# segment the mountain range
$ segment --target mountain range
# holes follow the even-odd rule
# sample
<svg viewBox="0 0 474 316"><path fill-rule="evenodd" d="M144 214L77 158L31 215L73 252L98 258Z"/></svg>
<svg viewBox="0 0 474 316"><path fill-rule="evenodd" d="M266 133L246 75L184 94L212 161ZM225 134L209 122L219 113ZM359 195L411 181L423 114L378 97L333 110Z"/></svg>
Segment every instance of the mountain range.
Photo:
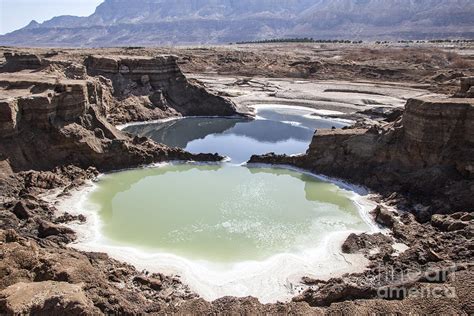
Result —
<svg viewBox="0 0 474 316"><path fill-rule="evenodd" d="M106 0L98 6L93 14L87 17L59 16L40 24L35 21L23 28L0 37L0 45L27 46L85 46L89 47L118 46L145 46L187 44L212 44L269 39L273 38L310 37L317 39L384 40L410 39L474 38L474 0L468 0Z"/></svg>

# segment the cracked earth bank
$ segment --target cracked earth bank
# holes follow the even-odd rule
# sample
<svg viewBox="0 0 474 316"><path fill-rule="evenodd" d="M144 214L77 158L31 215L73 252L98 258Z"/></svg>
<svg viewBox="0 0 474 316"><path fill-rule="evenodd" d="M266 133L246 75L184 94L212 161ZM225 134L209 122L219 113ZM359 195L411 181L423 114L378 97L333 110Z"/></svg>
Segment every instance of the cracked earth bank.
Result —
<svg viewBox="0 0 474 316"><path fill-rule="evenodd" d="M59 313L82 314L118 313L247 314L415 313L470 314L474 312L472 260L473 256L474 166L474 105L471 78L459 79L457 74L472 75L472 67L453 70L448 63L427 67L431 59L408 60L402 51L391 57L384 50L381 65L363 65L363 59L336 62L321 51L322 60L309 60L302 55L263 63L256 58L272 61L275 54L262 49L261 56L245 47L243 51L216 48L204 52L185 49L172 52L178 56L159 56L152 50L138 53L130 50L58 51L22 50L18 52L8 49L0 75L0 224L0 313ZM324 280L305 277L306 290L286 303L262 304L255 298L224 297L212 302L200 298L176 277L157 273L141 272L131 265L111 259L107 254L78 251L68 246L78 237L69 227L88 221L83 215L59 212L50 196L66 197L102 172L173 160L192 161L220 161L223 157L213 154L192 154L119 131L113 125L181 116L253 116L249 106L256 104L281 104L311 107L317 110L316 115L354 122L349 128L317 131L306 154L288 157L269 154L252 157L251 162L290 165L367 186L376 194L372 217L387 233L350 235L341 247L341 254L362 254L369 262L364 271ZM461 83L461 88L454 99L442 93L453 94ZM178 65L193 73L184 76ZM397 59L399 69L389 69ZM349 58L340 47L340 58ZM416 53L428 55L428 48ZM321 81L320 75L332 80ZM432 54L445 54L434 49ZM248 76L252 68L256 76Z"/></svg>

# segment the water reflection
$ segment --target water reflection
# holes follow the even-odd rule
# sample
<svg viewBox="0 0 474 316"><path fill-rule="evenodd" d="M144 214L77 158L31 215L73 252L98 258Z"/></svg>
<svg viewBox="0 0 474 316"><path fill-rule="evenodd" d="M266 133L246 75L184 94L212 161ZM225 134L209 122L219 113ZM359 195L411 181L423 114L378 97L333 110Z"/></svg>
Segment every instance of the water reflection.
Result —
<svg viewBox="0 0 474 316"><path fill-rule="evenodd" d="M287 107L274 107L257 109L258 120L249 120L237 118L186 118L178 120L160 123L148 124L128 127L124 130L136 135L149 137L158 142L174 147L179 147L194 153L217 153L230 157L234 163L241 163L247 161L252 154L262 154L270 152L281 154L296 154L306 151L316 129L336 127L343 127L344 123L326 119L311 117L311 110Z"/></svg>
<svg viewBox="0 0 474 316"><path fill-rule="evenodd" d="M352 212L356 212L356 208L352 201L348 199L342 194L337 194L343 191L335 184L328 185L328 182L319 179L313 176L304 173L294 172L288 172L288 170L283 168L265 168L248 165L247 167L252 174L256 174L263 173L280 176L290 176L302 181L304 184L305 197L307 201L321 202L334 205L340 205L343 210L349 210Z"/></svg>
<svg viewBox="0 0 474 316"><path fill-rule="evenodd" d="M172 147L186 148L189 142L198 139L202 139L211 134L220 134L234 127L238 123L248 121L244 119L232 118L186 118L184 119L174 120L165 122L139 125L126 127L125 131L135 135L145 136L151 138L157 142L165 144Z"/></svg>
<svg viewBox="0 0 474 316"><path fill-rule="evenodd" d="M317 117L313 115L312 111L308 109L297 108L281 107L273 107L269 108L259 108L257 112L258 117L268 120L283 122L291 124L297 124L300 126L308 128L313 130L320 129L331 129L332 127L339 128L343 127L348 124L346 124L340 121L331 120Z"/></svg>
<svg viewBox="0 0 474 316"><path fill-rule="evenodd" d="M111 220L113 216L112 207L112 202L116 195L129 191L136 184L146 178L151 177L163 176L168 173L176 173L187 172L193 170L211 172L217 172L222 166L212 164L200 165L189 164L183 163L184 164L167 165L166 168L161 167L157 168L153 167L116 172L102 176L98 185L99 190L94 191L90 196L91 201L102 206L102 215L104 220Z"/></svg>

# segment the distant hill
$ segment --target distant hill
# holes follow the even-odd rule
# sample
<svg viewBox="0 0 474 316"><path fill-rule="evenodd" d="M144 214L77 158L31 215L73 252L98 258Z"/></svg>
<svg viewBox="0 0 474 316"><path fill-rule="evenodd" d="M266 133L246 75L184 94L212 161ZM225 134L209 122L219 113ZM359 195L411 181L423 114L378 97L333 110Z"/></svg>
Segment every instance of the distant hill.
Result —
<svg viewBox="0 0 474 316"><path fill-rule="evenodd" d="M60 16L40 24L33 21L26 27L0 37L0 45L35 46L143 46L185 44L209 44L291 37L309 37L321 39L382 40L456 38L474 38L474 0L469 0L105 0L90 17Z"/></svg>

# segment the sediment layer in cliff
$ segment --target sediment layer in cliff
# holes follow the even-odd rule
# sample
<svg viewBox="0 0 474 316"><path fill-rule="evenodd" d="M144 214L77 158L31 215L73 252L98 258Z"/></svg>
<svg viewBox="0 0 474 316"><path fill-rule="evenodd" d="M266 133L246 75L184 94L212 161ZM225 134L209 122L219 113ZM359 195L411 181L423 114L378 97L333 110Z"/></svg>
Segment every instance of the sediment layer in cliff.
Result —
<svg viewBox="0 0 474 316"><path fill-rule="evenodd" d="M84 61L89 75L94 76L103 76L111 80L114 88L114 95L118 101L111 107L109 115L112 121L116 123L124 123L132 121L148 120L180 115L187 116L231 116L237 114L236 106L228 99L209 92L206 88L197 82L188 80L181 71L177 63L177 57L169 55L164 55L151 58L145 57L115 56L90 56Z"/></svg>
<svg viewBox="0 0 474 316"><path fill-rule="evenodd" d="M126 121L141 118L135 115L140 109L134 112L124 106L120 97L139 92L154 100L155 97L166 104L171 102L185 114L216 115L235 114L234 104L227 100L209 93L203 88L189 83L179 69L173 57L163 57L152 59L134 58L120 61L120 67L116 59L89 59L88 65L95 65L89 71L94 72L94 76L87 76L84 69L83 79L69 79L81 74L77 72L72 74L65 71L71 70L71 65L55 64L39 57L34 58L29 55L7 56L6 68L18 70L0 73L0 160L4 169L10 173L25 170L48 170L61 165L72 164L85 168L93 166L101 170L109 170L135 166L165 160L220 160L219 155L192 155L179 149L173 149L144 138L132 138L118 130L108 122L107 118L113 113L123 112ZM173 108L169 108L167 106L164 116L181 115ZM114 68L105 67L111 63L121 69L122 73L114 73ZM51 73L51 69L62 70L61 77L55 73ZM114 96L112 83L119 98ZM139 108L140 104L132 103L132 107ZM112 77L112 81L98 74ZM133 87L128 93L125 87ZM81 67L76 65L73 69L77 70ZM144 87L138 87L142 82Z"/></svg>

